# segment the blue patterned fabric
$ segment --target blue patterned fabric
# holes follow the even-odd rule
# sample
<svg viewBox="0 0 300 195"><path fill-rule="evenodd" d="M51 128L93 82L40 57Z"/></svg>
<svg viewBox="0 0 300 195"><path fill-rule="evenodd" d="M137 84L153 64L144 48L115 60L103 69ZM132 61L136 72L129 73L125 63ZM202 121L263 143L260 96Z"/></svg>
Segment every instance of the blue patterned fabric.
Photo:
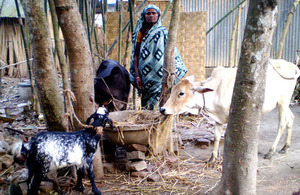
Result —
<svg viewBox="0 0 300 195"><path fill-rule="evenodd" d="M161 93L162 86L163 72L164 57L163 57L168 34L167 29L161 25L160 10L157 6L153 5L147 5L143 10L138 20L134 31L132 37L132 47L130 67L130 80L134 87L136 87L136 78L134 62L134 57L137 39L137 35L139 30L140 30L145 19L144 17L147 10L151 8L155 9L159 14L159 18L156 24L150 29L145 37L144 37L140 47L139 60L138 67L142 84L142 89L138 89L138 93L142 95L141 99L143 107L147 107L152 110L156 105L159 100ZM177 79L176 78L176 83L186 75L187 69L182 60L176 47L175 50L175 63Z"/></svg>

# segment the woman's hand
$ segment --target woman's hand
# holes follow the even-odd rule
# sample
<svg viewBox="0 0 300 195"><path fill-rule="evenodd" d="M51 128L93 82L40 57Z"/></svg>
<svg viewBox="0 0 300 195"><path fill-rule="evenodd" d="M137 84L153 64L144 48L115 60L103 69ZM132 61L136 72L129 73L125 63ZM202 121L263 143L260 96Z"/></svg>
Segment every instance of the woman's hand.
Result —
<svg viewBox="0 0 300 195"><path fill-rule="evenodd" d="M138 89L141 89L141 81L140 77L136 77L136 81Z"/></svg>

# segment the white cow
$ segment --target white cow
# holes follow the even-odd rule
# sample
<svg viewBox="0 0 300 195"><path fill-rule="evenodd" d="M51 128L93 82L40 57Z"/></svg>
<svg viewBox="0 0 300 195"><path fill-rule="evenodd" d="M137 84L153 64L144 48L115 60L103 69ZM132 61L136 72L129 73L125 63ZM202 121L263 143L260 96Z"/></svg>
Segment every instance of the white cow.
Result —
<svg viewBox="0 0 300 195"><path fill-rule="evenodd" d="M162 108L160 109L161 113L166 115L183 113L195 108L202 109L212 118L216 121L214 138L215 139L213 152L209 162L215 162L217 155L221 133L224 124L228 122L229 111L231 102L236 74L236 68L228 68L218 67L213 70L211 77L201 83L202 85L195 83L193 77L191 77L181 80L172 90L170 97ZM289 107L290 102L300 70L294 64L283 60L274 60L270 59L266 77L265 96L262 113L265 114L277 107L279 111L279 125L277 135L272 147L265 156L265 158L271 158L275 151L280 138L284 130L287 128L287 134L286 143L279 153L285 153L290 146L292 126L294 120L294 116Z"/></svg>

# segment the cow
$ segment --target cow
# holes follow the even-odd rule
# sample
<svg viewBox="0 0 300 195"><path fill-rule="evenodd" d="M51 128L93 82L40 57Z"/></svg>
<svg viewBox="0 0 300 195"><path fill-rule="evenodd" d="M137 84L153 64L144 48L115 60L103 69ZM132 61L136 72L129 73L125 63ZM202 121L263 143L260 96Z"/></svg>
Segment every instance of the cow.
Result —
<svg viewBox="0 0 300 195"><path fill-rule="evenodd" d="M193 77L189 77L180 81L172 90L170 97L167 101L164 106L160 108L160 112L165 115L178 114L183 113L195 108L204 110L211 118L215 120L214 145L213 153L208 162L213 163L217 160L217 155L221 133L224 123L225 125L228 121L229 112L237 68L230 68L218 67L213 70L211 77L201 83L195 83ZM279 124L277 136L270 150L265 154L264 158L269 159L273 156L280 138L284 130L287 129L286 143L279 153L285 153L290 146L292 126L294 120L294 116L289 107L291 99L296 83L300 71L294 64L280 59L269 59L266 77L265 96L262 112L262 114L265 114L277 107L279 114Z"/></svg>
<svg viewBox="0 0 300 195"><path fill-rule="evenodd" d="M128 71L115 60L103 60L99 66L96 72L95 85L94 83L95 97L95 102L100 106L104 105L107 106L108 111L125 110L127 109L127 105L130 88L130 84L129 75Z"/></svg>

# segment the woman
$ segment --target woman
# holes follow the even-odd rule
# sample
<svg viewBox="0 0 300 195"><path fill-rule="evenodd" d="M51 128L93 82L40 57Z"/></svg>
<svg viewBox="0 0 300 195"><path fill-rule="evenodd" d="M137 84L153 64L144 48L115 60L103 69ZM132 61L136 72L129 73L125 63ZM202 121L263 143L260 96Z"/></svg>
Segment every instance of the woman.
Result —
<svg viewBox="0 0 300 195"><path fill-rule="evenodd" d="M141 13L132 36L132 46L130 69L130 80L133 86L137 88L139 93L141 97L142 108L143 107L153 110L160 98L162 86L164 55L165 46L167 41L168 32L166 28L161 25L161 14L160 10L157 6L153 5L147 5ZM177 48L175 48L175 60L176 74L178 78L177 82L185 76L187 70L178 52Z"/></svg>

